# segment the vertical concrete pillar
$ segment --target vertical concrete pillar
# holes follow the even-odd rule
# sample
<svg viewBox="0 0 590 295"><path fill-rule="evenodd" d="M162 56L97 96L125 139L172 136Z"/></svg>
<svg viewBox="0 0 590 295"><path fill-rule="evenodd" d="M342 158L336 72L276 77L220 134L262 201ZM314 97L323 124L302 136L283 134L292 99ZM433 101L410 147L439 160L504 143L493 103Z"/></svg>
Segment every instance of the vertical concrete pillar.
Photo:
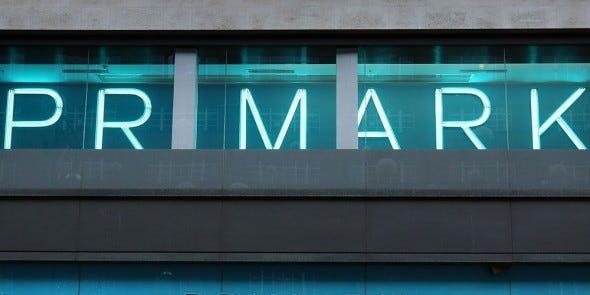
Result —
<svg viewBox="0 0 590 295"><path fill-rule="evenodd" d="M172 149L196 149L196 129L198 100L197 83L197 50L177 50L175 54L174 71L174 86L173 103L172 126Z"/></svg>
<svg viewBox="0 0 590 295"><path fill-rule="evenodd" d="M358 124L357 120L358 104L358 53L356 48L343 48L337 50L336 63L336 119L337 123L336 128L337 129L336 136L337 136L336 145L337 149L358 149Z"/></svg>

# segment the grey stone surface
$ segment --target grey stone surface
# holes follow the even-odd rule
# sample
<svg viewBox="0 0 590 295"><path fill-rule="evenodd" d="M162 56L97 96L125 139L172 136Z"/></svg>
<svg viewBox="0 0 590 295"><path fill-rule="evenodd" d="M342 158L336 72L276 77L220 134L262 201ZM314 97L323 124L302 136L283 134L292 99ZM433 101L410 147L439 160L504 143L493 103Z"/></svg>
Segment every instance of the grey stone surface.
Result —
<svg viewBox="0 0 590 295"><path fill-rule="evenodd" d="M499 0L495 1L479 0L457 0L453 1L425 0L408 1L404 0L326 0L322 1L302 0L296 1L286 0L105 0L5 0L0 3L0 29L5 30L281 30L412 29L503 29L590 28L590 2L586 0Z"/></svg>

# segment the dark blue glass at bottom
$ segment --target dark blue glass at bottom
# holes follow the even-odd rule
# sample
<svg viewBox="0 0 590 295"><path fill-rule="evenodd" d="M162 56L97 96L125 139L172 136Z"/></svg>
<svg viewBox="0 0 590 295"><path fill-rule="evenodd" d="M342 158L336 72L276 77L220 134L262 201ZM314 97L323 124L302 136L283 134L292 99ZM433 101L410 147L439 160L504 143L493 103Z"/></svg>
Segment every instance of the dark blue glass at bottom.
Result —
<svg viewBox="0 0 590 295"><path fill-rule="evenodd" d="M590 294L590 265L553 265L541 264L515 265L501 274L492 274L487 265L432 265L406 264L400 265L324 264L130 264L57 264L0 263L0 295L38 295L80 295L119 294L166 295L211 294L291 295L350 294L367 295L398 294L411 295L426 294L513 295Z"/></svg>

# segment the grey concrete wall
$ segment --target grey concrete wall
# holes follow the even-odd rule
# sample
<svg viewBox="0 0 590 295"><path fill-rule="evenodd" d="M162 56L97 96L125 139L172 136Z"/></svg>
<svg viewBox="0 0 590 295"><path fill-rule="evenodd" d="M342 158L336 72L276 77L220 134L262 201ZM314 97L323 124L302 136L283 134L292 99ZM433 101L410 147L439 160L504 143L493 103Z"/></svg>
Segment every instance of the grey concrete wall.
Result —
<svg viewBox="0 0 590 295"><path fill-rule="evenodd" d="M431 0L296 0L88 0L2 0L0 4L0 30L209 30L294 30L375 29L501 29L590 28L590 0L457 0L453 1Z"/></svg>

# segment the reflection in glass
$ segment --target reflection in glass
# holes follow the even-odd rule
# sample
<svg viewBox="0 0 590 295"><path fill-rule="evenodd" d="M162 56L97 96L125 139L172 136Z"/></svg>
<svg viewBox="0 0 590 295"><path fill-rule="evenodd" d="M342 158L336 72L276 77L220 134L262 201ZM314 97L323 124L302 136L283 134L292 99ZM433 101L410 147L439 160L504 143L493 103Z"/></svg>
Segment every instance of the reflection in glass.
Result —
<svg viewBox="0 0 590 295"><path fill-rule="evenodd" d="M100 47L94 48L72 47L1 47L0 52L0 110L3 119L0 124L4 148L98 148L170 148L173 69L173 50L147 47ZM143 93L149 98L151 106L148 118L136 126L127 126L125 122L132 122L145 113L146 105L136 94ZM97 117L102 114L103 122L118 122L130 128L114 128L117 124L103 123L102 144L95 144L95 135L102 133L97 131ZM103 89L111 89L111 93L119 93L118 89L127 89L126 95L106 95L100 113L96 111Z"/></svg>
<svg viewBox="0 0 590 295"><path fill-rule="evenodd" d="M364 149L467 149L507 148L504 113L504 82L505 72L503 60L503 48L484 46L401 46L399 47L372 47L360 48L359 57L359 148ZM374 99L365 107L366 99L369 95ZM491 109L489 105L488 96L491 101Z"/></svg>
<svg viewBox="0 0 590 295"><path fill-rule="evenodd" d="M335 148L335 48L288 47L239 47L235 48L199 48L199 92L197 124L197 148L260 149L328 149Z"/></svg>
<svg viewBox="0 0 590 295"><path fill-rule="evenodd" d="M88 69L88 49L72 47L0 47L0 118L0 125L1 139L4 148L66 148L79 149L83 147L84 137L86 94Z"/></svg>
<svg viewBox="0 0 590 295"><path fill-rule="evenodd" d="M548 148L585 149L589 143L587 133L590 126L590 102L586 88L590 80L590 47L567 45L543 46L531 45L527 46L443 46L371 47L361 48L359 58L359 126L359 148L372 149L397 149L394 139L399 142L399 148L406 149L544 149ZM367 105L367 97L373 98Z"/></svg>

